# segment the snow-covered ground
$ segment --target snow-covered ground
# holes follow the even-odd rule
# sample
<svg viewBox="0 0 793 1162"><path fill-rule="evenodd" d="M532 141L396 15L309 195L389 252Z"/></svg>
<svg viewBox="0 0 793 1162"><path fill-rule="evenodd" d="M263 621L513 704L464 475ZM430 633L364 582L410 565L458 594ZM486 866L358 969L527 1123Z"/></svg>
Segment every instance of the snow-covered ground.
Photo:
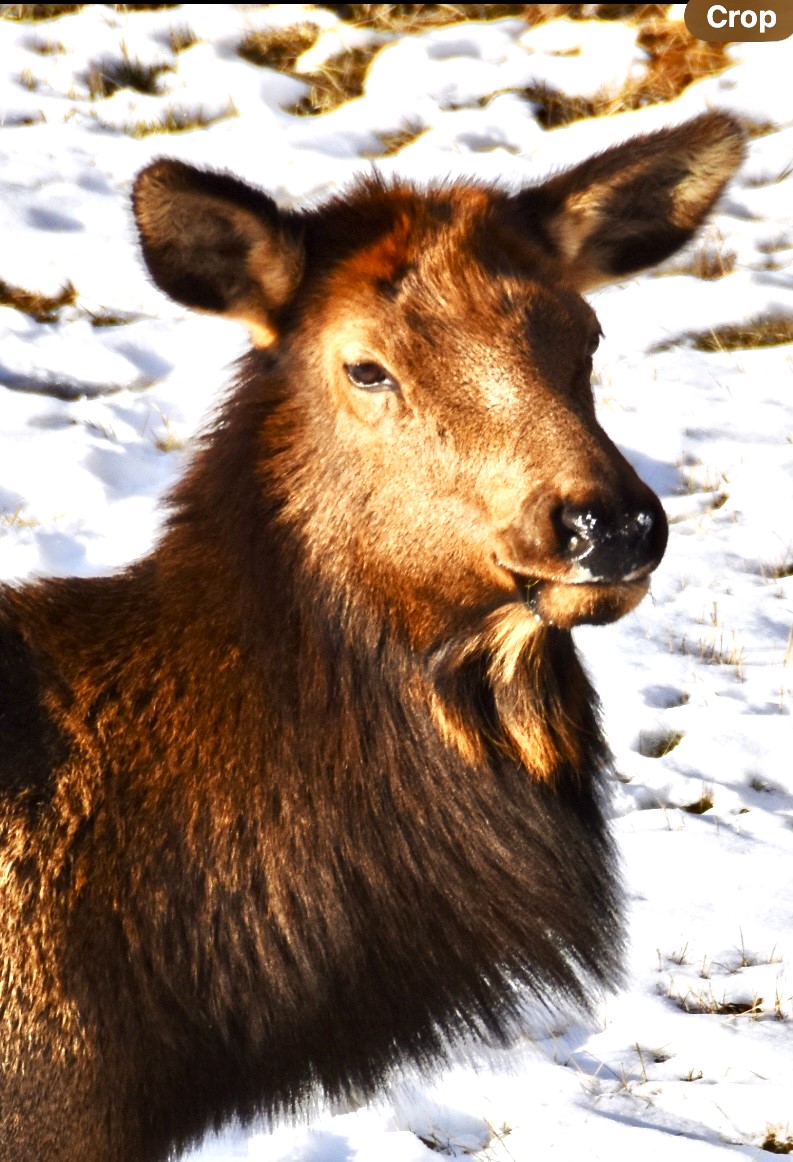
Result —
<svg viewBox="0 0 793 1162"><path fill-rule="evenodd" d="M316 1162L418 1162L438 1152L496 1160L643 1158L643 1162L705 1162L758 1157L793 1133L793 346L700 351L682 337L766 315L793 318L793 41L730 47L731 68L692 85L672 102L547 132L515 90L540 81L582 97L641 73L645 59L632 26L619 21L556 21L531 29L515 18L384 38L361 97L317 118L285 111L306 92L302 81L242 61L235 49L250 29L309 20L325 30L299 65L308 71L342 48L371 42L378 34L348 28L331 11L290 5L183 5L149 13L88 4L81 12L42 24L0 23L0 281L51 296L70 281L78 297L48 324L0 305L0 577L107 571L147 550L157 530L157 499L183 468L193 433L246 339L234 324L184 315L147 284L135 247L127 199L133 174L154 156L167 155L233 171L287 202L326 196L372 165L424 181L459 173L517 186L619 139L719 106L735 110L767 131L751 138L747 162L698 241L663 270L591 297L607 335L597 359L597 393L602 423L662 498L671 522L670 546L647 602L618 625L575 633L601 693L619 772L613 814L631 906L629 979L624 992L605 1001L593 1028L565 1025L490 1062L462 1063L430 1080L403 1079L380 1101L349 1113L315 1109L306 1124L225 1133L189 1158ZM158 96L121 90L91 101L86 79L92 67L122 55L165 66ZM200 108L215 123L189 132L133 137L128 128L171 111ZM407 126L425 131L396 154L371 161L386 138ZM696 277L703 251L731 271L712 281ZM197 43L175 55L168 34L190 27Z"/></svg>

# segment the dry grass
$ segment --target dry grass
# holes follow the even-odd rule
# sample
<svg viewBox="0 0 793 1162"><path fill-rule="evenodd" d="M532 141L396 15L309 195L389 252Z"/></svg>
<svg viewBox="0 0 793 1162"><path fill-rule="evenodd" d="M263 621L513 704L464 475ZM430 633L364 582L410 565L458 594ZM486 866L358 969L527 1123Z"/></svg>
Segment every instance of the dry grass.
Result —
<svg viewBox="0 0 793 1162"><path fill-rule="evenodd" d="M649 57L643 75L627 82L619 91L604 91L590 98L573 97L542 83L514 91L535 106L539 124L549 129L587 118L599 117L663 102L677 97L695 79L721 71L729 65L725 44L707 44L691 36L683 23L667 21L668 5L416 5L335 5L340 16L353 25L392 35L419 32L428 28L480 20L517 17L530 26L555 18L628 20L637 26L637 40ZM317 26L307 21L290 27L249 32L237 48L241 56L252 63L294 75L310 84L309 92L288 111L298 115L317 115L329 111L362 94L368 66L383 45L353 47L329 59L312 74L295 74L297 59L315 43L318 35ZM491 94L480 103L487 104L496 94Z"/></svg>
<svg viewBox="0 0 793 1162"><path fill-rule="evenodd" d="M183 450L186 446L186 441L172 427L170 422L166 416L162 415L163 430L154 442L158 450L165 453L170 453Z"/></svg>
<svg viewBox="0 0 793 1162"><path fill-rule="evenodd" d="M691 642L686 634L680 639L670 634L669 643L670 652L675 652L695 658L707 665L718 665L732 668L737 681L745 681L744 665L746 660L746 651L740 640L740 633L718 627L703 637Z"/></svg>
<svg viewBox="0 0 793 1162"><path fill-rule="evenodd" d="M793 1154L793 1135L778 1128L769 1128L766 1137L760 1147L762 1150L776 1154Z"/></svg>
<svg viewBox="0 0 793 1162"><path fill-rule="evenodd" d="M37 38L33 38L27 42L26 47L31 51L41 56L56 55L66 52L65 46L60 41Z"/></svg>
<svg viewBox="0 0 793 1162"><path fill-rule="evenodd" d="M542 82L515 91L524 99L535 106L535 118L544 129L551 129L566 125L576 121L597 116L598 99L578 96L571 96ZM484 99L483 104L488 104L498 92Z"/></svg>
<svg viewBox="0 0 793 1162"><path fill-rule="evenodd" d="M774 563L764 567L762 570L763 577L774 580L779 580L793 577L793 546L790 546L782 552L779 560Z"/></svg>
<svg viewBox="0 0 793 1162"><path fill-rule="evenodd" d="M759 316L744 324L729 324L703 332L687 332L655 345L650 349L651 353L660 353L679 347L687 347L706 352L719 352L777 346L793 342L793 317L781 314L772 316Z"/></svg>
<svg viewBox="0 0 793 1162"><path fill-rule="evenodd" d="M714 807L714 793L712 787L703 786L702 793L698 799L688 804L682 805L681 809L687 813L700 815L705 813Z"/></svg>
<svg viewBox="0 0 793 1162"><path fill-rule="evenodd" d="M175 56L191 47L200 40L197 35L187 24L172 26L167 33L166 43Z"/></svg>
<svg viewBox="0 0 793 1162"><path fill-rule="evenodd" d="M17 82L29 91L36 91L40 85L40 81L35 77L30 68L24 68L17 78Z"/></svg>
<svg viewBox="0 0 793 1162"><path fill-rule="evenodd" d="M71 282L67 282L55 295L51 296L17 287L0 280L0 305L13 307L23 312L41 323L50 323L58 321L62 308L76 304L77 292Z"/></svg>
<svg viewBox="0 0 793 1162"><path fill-rule="evenodd" d="M39 526L39 521L34 518L29 518L22 516L22 505L20 504L14 511L0 510L0 524L8 528L33 528Z"/></svg>
<svg viewBox="0 0 793 1162"><path fill-rule="evenodd" d="M92 64L84 78L92 100L108 98L121 89L127 88L146 95L159 95L161 91L160 86L160 78L165 73L173 71L173 66L167 63L145 64L129 55L126 46L122 44L122 56L117 60L108 59Z"/></svg>
<svg viewBox="0 0 793 1162"><path fill-rule="evenodd" d="M781 235L776 238L764 241L760 241L756 243L757 250L765 254L772 255L784 251L793 249L793 237Z"/></svg>
<svg viewBox="0 0 793 1162"><path fill-rule="evenodd" d="M684 26L654 21L654 31L639 35L638 41L650 55L645 72L629 80L618 90L604 89L592 97L572 96L545 84L532 85L516 92L537 107L536 118L543 128L552 129L585 119L612 115L670 101L677 97L695 80L723 71L730 63L725 51L726 45L709 45L692 37Z"/></svg>
<svg viewBox="0 0 793 1162"><path fill-rule="evenodd" d="M649 56L646 76L637 81L632 103L625 108L635 108L672 99L680 94L693 82L703 77L724 71L731 63L727 53L727 45L707 43L693 36L682 22L670 22L662 12L643 21L636 42Z"/></svg>
<svg viewBox="0 0 793 1162"><path fill-rule="evenodd" d="M296 66L300 56L315 44L321 30L314 23L304 22L284 28L250 31L239 44L237 50L240 56L250 63L282 72L308 84L309 89L305 96L287 110L294 114L304 116L318 115L332 110L363 93L365 77L370 63L383 44L353 47L333 56L312 73L296 73Z"/></svg>
<svg viewBox="0 0 793 1162"><path fill-rule="evenodd" d="M707 242L701 246L684 261L676 265L667 266L661 273L668 275L686 274L707 281L717 280L733 272L737 265L737 254L733 251L724 248L724 239Z"/></svg>
<svg viewBox="0 0 793 1162"><path fill-rule="evenodd" d="M121 313L105 308L100 308L94 312L83 307L83 313L89 320L92 326L98 328L122 326L138 321L141 316L137 314L129 313Z"/></svg>
<svg viewBox="0 0 793 1162"><path fill-rule="evenodd" d="M698 647L683 652L693 653L706 664L732 666L740 668L745 660L745 650L738 642L736 634L732 632L731 637L726 636L727 631L719 629L719 632L708 637L700 640Z"/></svg>
<svg viewBox="0 0 793 1162"><path fill-rule="evenodd" d="M364 155L368 157L380 157L393 156L417 139L426 131L424 126L417 123L406 123L402 128L390 133L379 133L380 149Z"/></svg>
<svg viewBox="0 0 793 1162"><path fill-rule="evenodd" d="M204 128L238 115L236 107L230 100L223 110L210 113L200 107L190 109L176 106L168 108L157 119L132 122L120 127L103 123L104 128L111 130L119 130L136 139L140 139L157 134L178 133L200 128Z"/></svg>
<svg viewBox="0 0 793 1162"><path fill-rule="evenodd" d="M371 62L380 50L381 45L351 48L328 59L314 74L300 74L299 79L304 80L310 84L309 92L287 111L302 116L312 116L329 112L350 100L362 95L367 71Z"/></svg>
<svg viewBox="0 0 793 1162"><path fill-rule="evenodd" d="M416 1133L416 1137L430 1150L439 1154L452 1157L469 1156L475 1154L485 1162L498 1159L503 1160L505 1156L512 1159L512 1155L506 1146L505 1141L512 1132L512 1128L508 1123L504 1123L498 1128L487 1122L489 1137L486 1145L477 1148L466 1142L462 1142L448 1133L434 1127L430 1128L426 1133Z"/></svg>
<svg viewBox="0 0 793 1162"><path fill-rule="evenodd" d="M316 43L320 30L316 24L306 22L282 28L249 31L238 45L237 52L245 60L257 66L270 68L284 72L293 72L300 56Z"/></svg>
<svg viewBox="0 0 793 1162"><path fill-rule="evenodd" d="M151 4L145 3L133 3L131 4L117 4L109 6L117 11L131 14L137 11L155 11L171 9L180 7L179 3L155 3Z"/></svg>
<svg viewBox="0 0 793 1162"><path fill-rule="evenodd" d="M27 114L7 115L2 121L2 127L5 128L25 127L43 123L46 119L43 112L39 111Z"/></svg>
<svg viewBox="0 0 793 1162"><path fill-rule="evenodd" d="M7 4L0 6L0 18L8 20L27 22L37 22L51 20L61 16L80 11L86 4ZM115 4L106 6L120 12L131 13L142 10L159 10L179 7L179 4Z"/></svg>
<svg viewBox="0 0 793 1162"><path fill-rule="evenodd" d="M783 315L758 317L745 324L726 325L707 332L689 335L690 342L695 349L705 351L724 351L774 346L793 342L793 317Z"/></svg>
<svg viewBox="0 0 793 1162"><path fill-rule="evenodd" d="M745 182L746 186L754 188L759 188L779 183L787 179L793 175L793 161L781 170L774 174L762 174L751 178L747 178Z"/></svg>
<svg viewBox="0 0 793 1162"><path fill-rule="evenodd" d="M536 106L536 119L545 129L552 129L584 119L607 116L669 101L677 97L693 82L703 77L723 71L730 63L724 44L708 44L692 36L682 22L670 22L666 17L666 5L554 5L553 15L576 18L629 19L639 26L637 42L649 56L645 71L637 77L629 79L619 90L605 89L591 97L571 96L546 84L536 84L517 90L500 90L517 93ZM487 104L497 93L483 99Z"/></svg>
<svg viewBox="0 0 793 1162"><path fill-rule="evenodd" d="M730 1001L725 998L718 999L711 989L701 992L691 989L684 995L671 997L684 1012L699 1015L706 1014L728 1016L738 1016L747 1015L757 1017L762 1014L763 997L756 996L747 1001Z"/></svg>
<svg viewBox="0 0 793 1162"><path fill-rule="evenodd" d="M357 26L392 33L411 33L462 22L496 20L512 17L524 20L529 26L559 17L574 19L627 20L638 23L663 17L670 7L666 4L484 4L352 4L333 6L342 19Z"/></svg>
<svg viewBox="0 0 793 1162"><path fill-rule="evenodd" d="M380 32L399 33L419 32L428 29L473 20L489 20L513 17L526 19L528 23L536 23L543 19L542 13L543 5L508 5L502 4L474 5L414 4L353 4L336 6L342 19L358 27L369 28ZM569 6L559 5L554 7L563 8Z"/></svg>
<svg viewBox="0 0 793 1162"><path fill-rule="evenodd" d="M9 4L0 6L0 18L8 20L27 22L36 22L50 20L60 16L81 10L86 5L80 4Z"/></svg>
<svg viewBox="0 0 793 1162"><path fill-rule="evenodd" d="M677 747L684 737L684 732L671 730L672 731L654 732L650 734L643 733L639 735L638 751L641 756L652 758L661 758L668 754Z"/></svg>

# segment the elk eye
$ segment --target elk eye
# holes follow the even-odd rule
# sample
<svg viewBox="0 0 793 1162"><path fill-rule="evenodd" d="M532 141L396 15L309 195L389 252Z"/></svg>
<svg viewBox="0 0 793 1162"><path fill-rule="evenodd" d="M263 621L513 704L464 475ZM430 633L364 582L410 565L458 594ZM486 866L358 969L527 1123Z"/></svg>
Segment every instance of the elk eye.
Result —
<svg viewBox="0 0 793 1162"><path fill-rule="evenodd" d="M357 388L370 391L377 391L392 390L396 388L396 382L390 374L380 365L374 362L362 362L354 364L345 364L344 368L350 382Z"/></svg>

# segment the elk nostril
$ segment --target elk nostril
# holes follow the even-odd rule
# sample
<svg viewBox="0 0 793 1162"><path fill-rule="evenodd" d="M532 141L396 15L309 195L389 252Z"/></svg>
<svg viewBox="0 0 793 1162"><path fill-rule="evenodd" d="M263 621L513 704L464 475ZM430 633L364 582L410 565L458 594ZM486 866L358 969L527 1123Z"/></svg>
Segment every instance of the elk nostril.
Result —
<svg viewBox="0 0 793 1162"><path fill-rule="evenodd" d="M654 516L648 509L641 509L627 517L625 521L625 532L630 535L639 540L647 539L652 533L654 525Z"/></svg>
<svg viewBox="0 0 793 1162"><path fill-rule="evenodd" d="M666 541L666 523L659 505L657 512L649 506L614 512L593 504L582 506L566 504L558 509L553 518L560 556L586 569L593 579L616 580L655 566L663 554Z"/></svg>
<svg viewBox="0 0 793 1162"><path fill-rule="evenodd" d="M564 554L577 559L590 550L601 534L604 524L602 513L591 506L583 507L566 504L559 509L553 518L560 547Z"/></svg>

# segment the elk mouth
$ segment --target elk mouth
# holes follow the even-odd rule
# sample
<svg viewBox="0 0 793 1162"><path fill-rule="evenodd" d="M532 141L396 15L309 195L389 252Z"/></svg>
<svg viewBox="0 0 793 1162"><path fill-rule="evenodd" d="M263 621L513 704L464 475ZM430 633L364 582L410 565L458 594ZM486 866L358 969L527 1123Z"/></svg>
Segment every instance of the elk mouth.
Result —
<svg viewBox="0 0 793 1162"><path fill-rule="evenodd" d="M566 578L540 577L526 572L499 560L499 567L508 573L524 604L540 623L568 630L579 624L607 624L617 620L633 610L648 593L651 569L638 570L622 578L608 579L587 576L584 569L579 570L578 575Z"/></svg>

